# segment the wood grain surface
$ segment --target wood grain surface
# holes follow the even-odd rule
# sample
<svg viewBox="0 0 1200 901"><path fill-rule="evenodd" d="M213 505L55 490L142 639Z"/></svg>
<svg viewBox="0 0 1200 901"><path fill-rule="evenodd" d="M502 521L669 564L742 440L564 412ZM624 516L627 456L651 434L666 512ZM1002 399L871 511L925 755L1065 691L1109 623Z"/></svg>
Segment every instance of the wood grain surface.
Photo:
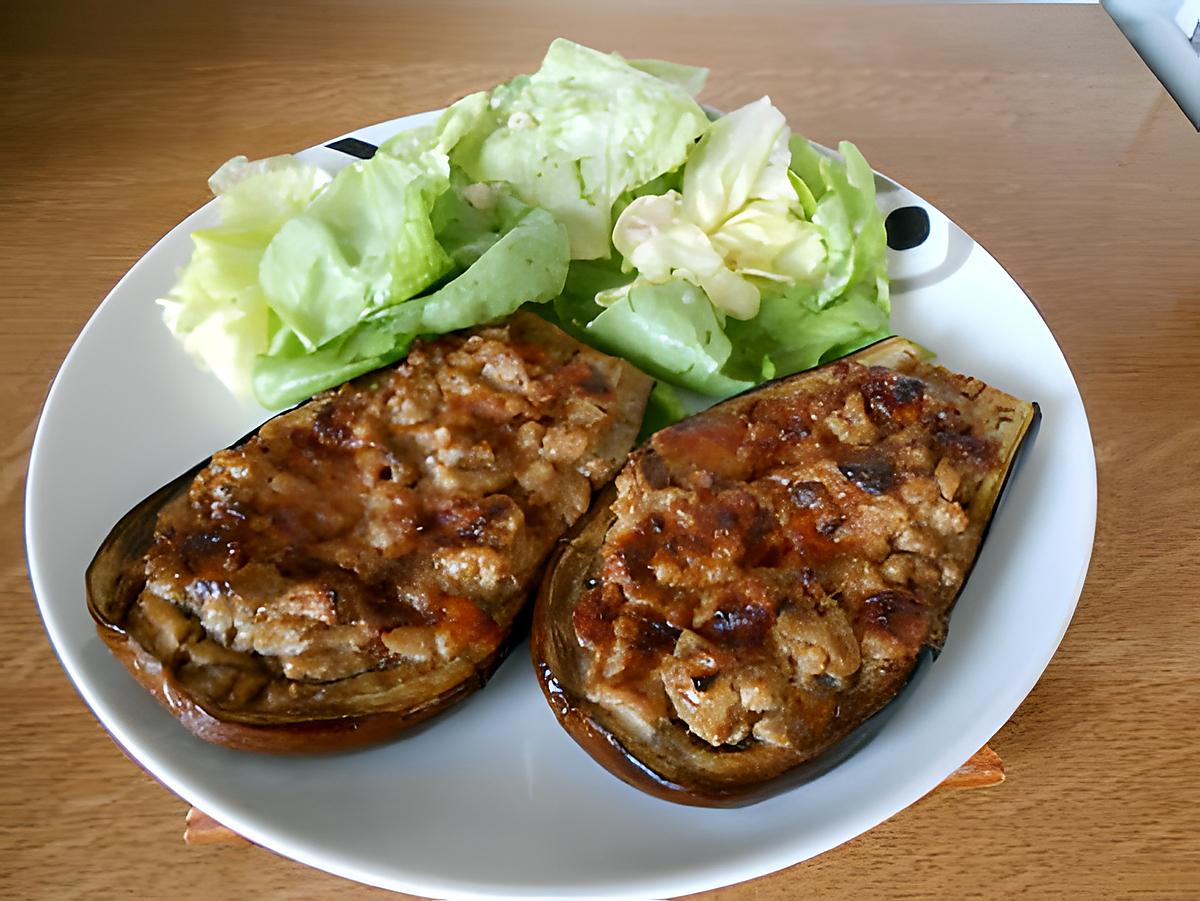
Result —
<svg viewBox="0 0 1200 901"><path fill-rule="evenodd" d="M535 66L548 40L560 34L636 56L659 56L712 66L708 102L728 108L766 92L808 136L826 143L851 137L876 165L941 208L991 251L1035 298L1073 366L1089 413L1099 462L1100 513L1091 572L1072 626L1040 684L992 744L1005 760L1009 780L997 791L935 793L876 829L812 861L743 885L707 892L705 899L847 898L1196 897L1200 889L1200 817L1191 767L1198 738L1200 404L1193 380L1200 369L1200 139L1098 6L868 7L613 1L586 5L534 0L468 3L332 2L79 3L7 0L0 9L0 628L6 642L0 661L0 896L31 899L102 898L167 894L178 901L239 896L291 899L387 897L251 847L186 847L180 840L183 805L120 754L74 692L46 639L28 586L23 549L22 492L28 451L45 389L82 324L118 278L159 236L205 199L205 176L235 151L255 157L296 149L370 122L436 106Z"/></svg>

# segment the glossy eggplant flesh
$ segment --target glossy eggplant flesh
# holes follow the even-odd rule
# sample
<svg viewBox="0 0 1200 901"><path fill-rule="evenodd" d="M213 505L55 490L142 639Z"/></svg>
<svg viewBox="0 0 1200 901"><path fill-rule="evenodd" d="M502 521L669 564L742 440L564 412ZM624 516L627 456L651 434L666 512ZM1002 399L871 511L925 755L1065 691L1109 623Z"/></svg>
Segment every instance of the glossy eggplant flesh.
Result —
<svg viewBox="0 0 1200 901"><path fill-rule="evenodd" d="M629 364L585 347L538 317L520 313L505 323L416 343L405 362L367 375L268 421L251 436L164 487L123 517L100 548L87 574L88 603L103 638L143 684L196 734L217 743L264 750L299 751L338 748L381 738L429 716L482 685L514 641L513 627L557 539L587 511L594 490L609 481L635 440L651 382Z"/></svg>
<svg viewBox="0 0 1200 901"><path fill-rule="evenodd" d="M851 734L861 740L865 726L906 685L924 651L943 643L950 613L974 561L1017 453L1037 416L1037 408L973 379L932 365L918 346L894 337L832 364L765 385L659 432L633 454L609 490L560 547L534 610L533 653L543 690L563 725L597 760L629 783L680 803L725 807L757 800L825 768L831 748Z"/></svg>

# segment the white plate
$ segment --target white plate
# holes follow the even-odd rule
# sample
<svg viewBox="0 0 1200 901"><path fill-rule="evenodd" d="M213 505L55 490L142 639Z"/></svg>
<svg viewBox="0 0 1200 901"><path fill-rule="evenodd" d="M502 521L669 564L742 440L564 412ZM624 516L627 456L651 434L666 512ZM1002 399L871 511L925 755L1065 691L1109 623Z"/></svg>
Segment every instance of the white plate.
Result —
<svg viewBox="0 0 1200 901"><path fill-rule="evenodd" d="M230 751L195 740L141 689L98 639L84 604L83 571L113 522L148 493L252 428L266 413L236 404L213 377L199 372L163 328L153 299L165 293L190 252L188 232L215 220L211 204L192 215L156 244L112 290L72 347L50 391L33 446L27 486L26 533L32 583L51 639L79 692L118 742L171 790L253 841L298 861L362 882L413 893L441 896L610 897L646 898L696 892L758 876L812 857L866 831L920 798L994 735L1030 691L1056 649L1074 610L1088 564L1095 523L1095 459L1081 399L1060 349L1029 299L991 256L928 204L881 176L881 206L923 206L932 221L929 238L914 250L893 254L895 330L939 352L942 362L1041 405L1044 418L956 609L945 651L902 695L878 737L840 766L810 784L745 809L700 811L657 800L624 785L590 760L559 727L539 692L525 646L517 649L485 689L415 734L366 751L293 759ZM376 143L394 133L432 120L428 112L365 129L355 136ZM349 160L332 149L313 148L302 155L335 168Z"/></svg>

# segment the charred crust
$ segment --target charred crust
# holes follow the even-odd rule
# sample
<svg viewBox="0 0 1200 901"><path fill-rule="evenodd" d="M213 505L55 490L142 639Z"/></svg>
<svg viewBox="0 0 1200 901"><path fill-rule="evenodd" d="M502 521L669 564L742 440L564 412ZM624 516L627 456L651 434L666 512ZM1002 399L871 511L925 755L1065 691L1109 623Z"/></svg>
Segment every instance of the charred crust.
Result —
<svg viewBox="0 0 1200 901"><path fill-rule="evenodd" d="M846 479L868 493L878 495L889 491L897 484L897 474L891 461L876 451L851 455L839 462L838 469Z"/></svg>

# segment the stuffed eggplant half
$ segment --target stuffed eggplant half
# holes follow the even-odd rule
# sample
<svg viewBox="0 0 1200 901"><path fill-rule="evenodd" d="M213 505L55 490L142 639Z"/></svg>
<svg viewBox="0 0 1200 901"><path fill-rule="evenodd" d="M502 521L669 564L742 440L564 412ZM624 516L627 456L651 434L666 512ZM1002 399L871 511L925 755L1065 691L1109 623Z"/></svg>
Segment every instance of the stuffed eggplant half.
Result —
<svg viewBox="0 0 1200 901"><path fill-rule="evenodd" d="M594 489L609 482L635 441L651 382L624 361L590 350L535 316L520 313L506 323L415 344L406 361L356 380L268 421L252 435L156 492L122 518L104 542L86 573L88 603L102 637L140 682L192 732L209 741L234 747L287 752L342 748L386 737L441 710L482 685L510 647L516 621L557 539L588 510Z"/></svg>
<svg viewBox="0 0 1200 901"><path fill-rule="evenodd" d="M563 726L597 761L628 783L669 800L700 806L736 806L789 787L898 694L926 649L941 646L952 607L971 568L1019 448L1038 416L1036 406L928 363L920 347L894 337L827 366L779 380L720 404L657 434L633 454L614 482L556 552L534 611L532 650L542 689Z"/></svg>

